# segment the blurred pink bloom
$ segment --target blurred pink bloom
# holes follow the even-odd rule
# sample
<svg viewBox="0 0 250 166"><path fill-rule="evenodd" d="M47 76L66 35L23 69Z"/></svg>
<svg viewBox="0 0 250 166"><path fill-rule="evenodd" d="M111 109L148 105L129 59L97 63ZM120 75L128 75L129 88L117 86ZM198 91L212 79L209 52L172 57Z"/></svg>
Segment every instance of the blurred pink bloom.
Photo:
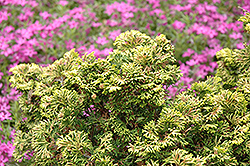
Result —
<svg viewBox="0 0 250 166"><path fill-rule="evenodd" d="M35 7L39 5L39 3L38 3L34 0L29 0L28 3L30 5L33 7Z"/></svg>
<svg viewBox="0 0 250 166"><path fill-rule="evenodd" d="M21 13L17 18L21 21L26 21L30 18L33 17L34 12L33 11L32 12L30 8L24 8L23 11L24 9L24 13Z"/></svg>
<svg viewBox="0 0 250 166"><path fill-rule="evenodd" d="M213 0L213 3L220 3L222 1L218 0Z"/></svg>
<svg viewBox="0 0 250 166"><path fill-rule="evenodd" d="M152 8L154 9L160 7L160 0L147 0L149 3L153 5Z"/></svg>
<svg viewBox="0 0 250 166"><path fill-rule="evenodd" d="M30 39L33 35L32 31L29 29L22 29L21 31L20 29L20 34L23 38L28 39Z"/></svg>
<svg viewBox="0 0 250 166"><path fill-rule="evenodd" d="M171 25L175 28L173 29L180 29L181 32L183 29L186 25L187 24L180 22L182 21L175 20L175 22Z"/></svg>
<svg viewBox="0 0 250 166"><path fill-rule="evenodd" d="M0 49L4 50L8 48L9 48L9 46L3 39L2 41L0 37L0 42L1 40L0 45Z"/></svg>
<svg viewBox="0 0 250 166"><path fill-rule="evenodd" d="M123 13L122 16L127 19L130 18L134 17L134 14L129 12L125 12L127 13Z"/></svg>
<svg viewBox="0 0 250 166"><path fill-rule="evenodd" d="M47 33L49 32L43 31L45 32L41 32L40 35L44 40L47 36Z"/></svg>
<svg viewBox="0 0 250 166"><path fill-rule="evenodd" d="M189 73L190 67L186 65L185 65L183 62L180 66L181 73L183 73L183 75L188 75Z"/></svg>
<svg viewBox="0 0 250 166"><path fill-rule="evenodd" d="M174 97L178 89L177 88L172 86L171 84L167 89L169 92L170 97L169 95L170 99L173 95Z"/></svg>
<svg viewBox="0 0 250 166"><path fill-rule="evenodd" d="M202 69L198 70L198 72L196 74L197 76L202 78L202 79L206 78L204 77L207 76L208 72L203 69Z"/></svg>
<svg viewBox="0 0 250 166"><path fill-rule="evenodd" d="M243 23L238 21L234 22L236 23L230 23L228 24L228 28L232 29L234 32L240 32L240 29L244 28L243 27Z"/></svg>
<svg viewBox="0 0 250 166"><path fill-rule="evenodd" d="M96 43L101 45L105 45L106 44L110 42L105 38L107 37L98 37Z"/></svg>
<svg viewBox="0 0 250 166"><path fill-rule="evenodd" d="M11 16L11 13L9 13L6 11L2 11L4 10L0 11L0 23L4 20L8 20L8 16Z"/></svg>
<svg viewBox="0 0 250 166"><path fill-rule="evenodd" d="M195 11L196 11L200 14L205 14L206 13L205 6L204 8L203 4L199 4L195 7Z"/></svg>
<svg viewBox="0 0 250 166"><path fill-rule="evenodd" d="M128 3L134 4L134 0L127 0L127 4Z"/></svg>
<svg viewBox="0 0 250 166"><path fill-rule="evenodd" d="M197 0L188 0L188 3L195 4L199 1Z"/></svg>
<svg viewBox="0 0 250 166"><path fill-rule="evenodd" d="M3 163L7 163L9 159L5 157L3 156L5 155L0 155L0 166L4 166L6 165ZM1 142L0 141L0 143L1 143ZM2 145L1 144L1 146L2 146Z"/></svg>
<svg viewBox="0 0 250 166"><path fill-rule="evenodd" d="M24 38L21 37L16 40L16 41L18 45L20 45L24 44L27 40Z"/></svg>
<svg viewBox="0 0 250 166"><path fill-rule="evenodd" d="M114 8L112 4L111 5L107 5L106 8L105 14L106 12L109 16L110 15L114 12Z"/></svg>
<svg viewBox="0 0 250 166"><path fill-rule="evenodd" d="M6 26L3 31L9 33L14 30L16 29L12 26Z"/></svg>
<svg viewBox="0 0 250 166"><path fill-rule="evenodd" d="M110 39L115 40L117 36L119 36L121 34L121 30L119 29L120 30L115 30L111 32L110 31L109 38Z"/></svg>
<svg viewBox="0 0 250 166"><path fill-rule="evenodd" d="M217 30L209 29L208 33L205 35L207 35L211 38L213 38L219 35L218 34L216 31Z"/></svg>
<svg viewBox="0 0 250 166"><path fill-rule="evenodd" d="M226 23L223 23L219 25L217 29L218 31L224 34L225 33L228 31L228 28Z"/></svg>
<svg viewBox="0 0 250 166"><path fill-rule="evenodd" d="M186 62L186 64L190 66L194 66L194 65L198 64L196 60L192 59Z"/></svg>
<svg viewBox="0 0 250 166"><path fill-rule="evenodd" d="M107 24L111 26L112 27L119 25L117 24L119 23L113 20L108 20Z"/></svg>
<svg viewBox="0 0 250 166"><path fill-rule="evenodd" d="M245 48L243 44L244 43L239 43L237 44L236 45L237 49L244 49Z"/></svg>
<svg viewBox="0 0 250 166"><path fill-rule="evenodd" d="M6 119L12 120L12 117L9 117L12 115L8 112L0 112L0 121L8 120Z"/></svg>
<svg viewBox="0 0 250 166"><path fill-rule="evenodd" d="M183 81L185 85L189 84L193 81L195 81L191 78L186 76L185 77L181 77L180 80L181 81Z"/></svg>
<svg viewBox="0 0 250 166"><path fill-rule="evenodd" d="M112 52L113 49L111 48L104 48L106 49L102 50L102 53L106 56L108 56L110 52Z"/></svg>
<svg viewBox="0 0 250 166"><path fill-rule="evenodd" d="M75 7L75 8L69 11L70 15L71 16L75 14L84 12L85 10L83 8L79 7Z"/></svg>
<svg viewBox="0 0 250 166"><path fill-rule="evenodd" d="M234 32L228 36L231 38L236 39L242 39L243 35L242 37L241 33L236 33Z"/></svg>
<svg viewBox="0 0 250 166"><path fill-rule="evenodd" d="M69 50L73 48L74 48L75 44L75 42L72 42L71 38L70 40L66 41L65 42L67 50Z"/></svg>
<svg viewBox="0 0 250 166"><path fill-rule="evenodd" d="M68 1L64 0L62 0L57 3L63 6L67 5L68 3Z"/></svg>
<svg viewBox="0 0 250 166"><path fill-rule="evenodd" d="M205 7L207 11L216 12L217 12L217 6L209 5L205 4Z"/></svg>
<svg viewBox="0 0 250 166"><path fill-rule="evenodd" d="M218 65L217 62L210 62L209 64L213 69L217 68Z"/></svg>
<svg viewBox="0 0 250 166"><path fill-rule="evenodd" d="M102 23L97 23L93 22L92 25L94 27L98 27L102 25Z"/></svg>
<svg viewBox="0 0 250 166"><path fill-rule="evenodd" d="M85 19L85 18L82 13L77 13L72 16L74 19L78 19L82 21Z"/></svg>
<svg viewBox="0 0 250 166"><path fill-rule="evenodd" d="M186 57L190 56L195 53L195 51L189 48L188 48L186 52L183 53L182 57Z"/></svg>
<svg viewBox="0 0 250 166"><path fill-rule="evenodd" d="M57 58L53 56L52 56L48 58L50 59L48 60L51 60L53 63L56 59L57 61Z"/></svg>
<svg viewBox="0 0 250 166"><path fill-rule="evenodd" d="M151 11L150 10L149 15L153 16L155 13L157 16L161 16L159 15L163 13L164 12L160 9L155 9Z"/></svg>
<svg viewBox="0 0 250 166"><path fill-rule="evenodd" d="M51 17L51 14L50 14L46 11L42 12L41 11L39 15L45 20L47 20L47 18Z"/></svg>
<svg viewBox="0 0 250 166"><path fill-rule="evenodd" d="M4 75L1 71L0 73L0 80L1 80L3 75Z"/></svg>
<svg viewBox="0 0 250 166"><path fill-rule="evenodd" d="M74 28L78 28L77 27L79 24L79 22L75 22L73 19L73 21L69 21L68 24L70 28L70 29Z"/></svg>
<svg viewBox="0 0 250 166"><path fill-rule="evenodd" d="M27 117L26 117L22 119L22 123L23 122L28 119L27 118Z"/></svg>
<svg viewBox="0 0 250 166"><path fill-rule="evenodd" d="M7 50L0 52L6 56L4 57L8 57L8 56L14 53L12 49L10 48L5 49Z"/></svg>
<svg viewBox="0 0 250 166"><path fill-rule="evenodd" d="M184 10L184 7L179 5L178 3L178 5L174 5L170 6L170 8L175 10L180 11Z"/></svg>

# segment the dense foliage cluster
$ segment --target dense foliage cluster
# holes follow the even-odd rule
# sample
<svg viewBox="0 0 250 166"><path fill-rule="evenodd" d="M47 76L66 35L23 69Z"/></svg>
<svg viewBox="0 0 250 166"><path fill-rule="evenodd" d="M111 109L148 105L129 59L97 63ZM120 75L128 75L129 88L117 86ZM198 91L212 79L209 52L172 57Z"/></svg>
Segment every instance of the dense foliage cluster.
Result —
<svg viewBox="0 0 250 166"><path fill-rule="evenodd" d="M27 117L26 121L18 123L16 127L19 131L15 140L16 150L15 156L20 160L28 151L36 153L30 162L42 165L56 165L69 164L81 165L93 163L103 165L118 163L128 165L136 162L136 158L133 154L128 152L129 143L134 143L136 139L142 137L142 130L145 123L158 119L160 113L166 106L167 93L162 85L170 85L176 82L181 76L180 69L175 65L176 61L173 55L174 48L164 35L157 36L154 40L142 33L132 30L121 34L116 40L114 44L117 47L106 60L95 59L93 54L85 54L82 60L74 50L67 52L62 59L56 60L53 64L46 67L42 67L34 64L22 64L10 69L14 75L10 80L13 87L15 87L23 93L19 101L23 117Z"/></svg>

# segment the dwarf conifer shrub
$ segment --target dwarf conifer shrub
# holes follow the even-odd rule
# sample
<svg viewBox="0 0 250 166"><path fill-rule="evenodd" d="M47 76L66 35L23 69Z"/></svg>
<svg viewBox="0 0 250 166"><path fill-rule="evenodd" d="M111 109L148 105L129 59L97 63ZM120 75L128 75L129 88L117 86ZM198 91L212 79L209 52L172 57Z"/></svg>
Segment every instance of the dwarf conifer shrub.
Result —
<svg viewBox="0 0 250 166"><path fill-rule="evenodd" d="M194 83L190 89L178 95L173 103L168 107L163 108L158 120L147 123L142 131L143 137L139 138L134 144L130 143L129 151L138 157L137 161L141 161L145 165L210 165L220 166L229 165L250 165L250 122L250 54L250 47L245 44L245 49L239 50L231 50L227 48L221 50L217 52L218 66L217 72L215 77L209 77L206 81ZM249 13L239 19L247 25L250 24ZM249 28L245 30L249 33Z"/></svg>
<svg viewBox="0 0 250 166"><path fill-rule="evenodd" d="M249 93L250 81L249 69L250 61L250 47L240 50L223 49L217 53L219 67L215 77L209 77L206 81L194 83L189 90L183 92L176 96L175 100L171 102L167 100L167 91L162 87L163 83L168 86L176 82L181 75L173 56L173 47L163 34L153 39L137 31L129 31L120 35L115 42L116 49L104 60L96 60L92 54L85 54L81 59L73 49L66 53L63 58L46 67L41 67L34 64L22 64L11 69L13 75L10 81L12 85L23 93L19 100L23 116L29 119L16 125L18 131L15 143L16 147L15 156L17 160L23 157L25 153L30 152L36 154L30 158L33 165L150 165L154 166L161 165L185 166L190 165L212 165L216 166L233 165L250 165L250 107ZM248 24L246 15L243 19Z"/></svg>
<svg viewBox="0 0 250 166"><path fill-rule="evenodd" d="M116 40L114 44L116 48L106 60L100 59L96 60L93 54L85 54L81 59L74 50L67 52L63 57L47 67L41 67L35 64L22 64L15 67L10 70L13 74L10 80L13 86L23 93L19 100L22 116L28 119L15 125L18 131L15 141L16 149L14 155L17 160L22 159L27 152L35 153L30 162L36 165L118 165L136 165L138 157L134 154L128 151L129 143L134 144L137 139L143 137L142 130L145 124L157 120L162 110L166 108L168 102L166 90L162 86L174 84L180 78L181 74L179 68L175 65L176 61L173 55L174 46L162 35L152 39L146 35L132 30L121 34Z"/></svg>

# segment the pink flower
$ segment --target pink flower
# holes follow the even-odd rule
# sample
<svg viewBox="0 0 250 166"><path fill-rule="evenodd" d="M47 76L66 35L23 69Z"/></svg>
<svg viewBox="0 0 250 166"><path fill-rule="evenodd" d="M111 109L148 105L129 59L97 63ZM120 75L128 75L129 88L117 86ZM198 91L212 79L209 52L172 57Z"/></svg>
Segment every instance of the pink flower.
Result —
<svg viewBox="0 0 250 166"><path fill-rule="evenodd" d="M183 53L182 57L186 57L190 56L195 53L195 51L189 48L188 48L186 52Z"/></svg>
<svg viewBox="0 0 250 166"><path fill-rule="evenodd" d="M217 68L218 65L217 62L210 62L209 64L213 69Z"/></svg>
<svg viewBox="0 0 250 166"><path fill-rule="evenodd" d="M67 41L65 41L66 47L69 51L71 49L74 48L75 44L75 43L74 41L73 43L71 39Z"/></svg>
<svg viewBox="0 0 250 166"><path fill-rule="evenodd" d="M223 33L223 34L227 32L227 28L228 28L226 23L223 23L219 25L217 29L219 32Z"/></svg>
<svg viewBox="0 0 250 166"><path fill-rule="evenodd" d="M187 74L188 76L190 68L190 67L186 65L185 65L183 62L180 66L181 73L183 73L183 75Z"/></svg>
<svg viewBox="0 0 250 166"><path fill-rule="evenodd" d="M77 27L79 24L79 22L75 22L73 19L73 21L69 21L68 24L70 28L70 29L74 28L78 28Z"/></svg>
<svg viewBox="0 0 250 166"><path fill-rule="evenodd" d="M17 18L21 21L25 21L32 17L33 17L34 12L32 12L30 8L25 8L23 9L25 13L23 14L22 12Z"/></svg>
<svg viewBox="0 0 250 166"><path fill-rule="evenodd" d="M102 25L102 23L97 23L93 22L92 25L94 27L98 27Z"/></svg>
<svg viewBox="0 0 250 166"><path fill-rule="evenodd" d="M174 97L178 89L177 88L172 86L171 84L167 89L169 92L170 97L169 95L170 99L173 95Z"/></svg>
<svg viewBox="0 0 250 166"><path fill-rule="evenodd" d="M98 37L96 43L101 45L105 45L106 44L110 42L105 38L107 37Z"/></svg>
<svg viewBox="0 0 250 166"><path fill-rule="evenodd" d="M205 7L201 4L200 4L196 6L195 11L196 11L200 14L205 14L206 12Z"/></svg>
<svg viewBox="0 0 250 166"><path fill-rule="evenodd" d="M57 3L63 6L67 5L68 3L68 1L64 0L62 0Z"/></svg>
<svg viewBox="0 0 250 166"><path fill-rule="evenodd" d="M213 3L220 3L222 1L218 0L213 0Z"/></svg>
<svg viewBox="0 0 250 166"><path fill-rule="evenodd" d="M0 11L0 23L4 20L8 20L8 16L11 16L11 14L6 11Z"/></svg>
<svg viewBox="0 0 250 166"><path fill-rule="evenodd" d="M239 43L237 44L236 45L237 49L244 49L245 48L243 44L244 43Z"/></svg>
<svg viewBox="0 0 250 166"><path fill-rule="evenodd" d="M82 21L86 20L86 18L81 14L83 13L77 13L72 16L74 19L78 19Z"/></svg>
<svg viewBox="0 0 250 166"><path fill-rule="evenodd" d="M217 12L217 7L212 5L205 5L206 10L209 11L213 12Z"/></svg>
<svg viewBox="0 0 250 166"><path fill-rule="evenodd" d="M164 12L160 9L155 9L149 12L149 13L152 17L155 13L157 16L161 16L159 15L163 13Z"/></svg>
<svg viewBox="0 0 250 166"><path fill-rule="evenodd" d="M51 17L51 14L50 14L46 11L42 12L41 11L39 15L45 20L47 20L47 18Z"/></svg>
<svg viewBox="0 0 250 166"><path fill-rule="evenodd" d="M6 55L4 56L7 57L12 54L13 54L13 50L10 48L8 48L4 51L2 51L2 54Z"/></svg>
<svg viewBox="0 0 250 166"><path fill-rule="evenodd" d="M3 155L0 155L0 166L5 166L4 162L5 163L8 162L9 159L4 157ZM2 145L1 144L1 146L2 146Z"/></svg>
<svg viewBox="0 0 250 166"><path fill-rule="evenodd" d="M102 50L102 53L106 56L108 56L110 52L112 52L113 49L111 48L104 48L106 49Z"/></svg>
<svg viewBox="0 0 250 166"><path fill-rule="evenodd" d="M0 74L0 80L2 79L2 75L3 77L4 75L1 71Z"/></svg>
<svg viewBox="0 0 250 166"><path fill-rule="evenodd" d="M108 20L107 23L109 25L112 27L119 25L117 24L119 23L113 20Z"/></svg>
<svg viewBox="0 0 250 166"><path fill-rule="evenodd" d="M243 36L239 33L237 33L234 32L228 36L231 38L236 39L242 39Z"/></svg>
<svg viewBox="0 0 250 166"><path fill-rule="evenodd" d="M190 66L194 66L194 65L198 64L196 60L192 59L186 62L186 64Z"/></svg>
<svg viewBox="0 0 250 166"><path fill-rule="evenodd" d="M35 7L39 5L39 3L37 3L37 2L33 0L34 1L30 0L28 1L29 5L32 5L30 6Z"/></svg>
<svg viewBox="0 0 250 166"><path fill-rule="evenodd" d="M47 36L47 32L41 32L40 35L44 40Z"/></svg>
<svg viewBox="0 0 250 166"><path fill-rule="evenodd" d="M193 80L194 82L194 79L186 76L185 77L181 77L180 80L180 81L184 82L185 86L186 85L192 82Z"/></svg>
<svg viewBox="0 0 250 166"><path fill-rule="evenodd" d="M0 119L1 121L8 120L6 119L12 120L12 117L10 117L11 115L11 113L7 112L0 112Z"/></svg>
<svg viewBox="0 0 250 166"><path fill-rule="evenodd" d="M11 26L6 26L3 31L9 33L14 30L15 30L15 28Z"/></svg>
<svg viewBox="0 0 250 166"><path fill-rule="evenodd" d="M177 20L175 20L175 22L171 25L175 28L173 29L180 29L181 32L183 29L186 25L186 24L181 22Z"/></svg>
<svg viewBox="0 0 250 166"><path fill-rule="evenodd" d="M124 12L122 16L127 19L130 18L134 17L134 15L135 14L128 12L125 13Z"/></svg>
<svg viewBox="0 0 250 166"><path fill-rule="evenodd" d="M210 29L207 34L210 38L213 38L219 35L218 34L216 31L216 30Z"/></svg>
<svg viewBox="0 0 250 166"><path fill-rule="evenodd" d="M188 0L188 3L195 4L197 4L198 0Z"/></svg>
<svg viewBox="0 0 250 166"><path fill-rule="evenodd" d="M202 69L198 70L198 72L196 74L197 76L202 78L203 80L205 77L208 73L208 72Z"/></svg>
<svg viewBox="0 0 250 166"><path fill-rule="evenodd" d="M106 13L110 16L114 11L115 8L114 7L112 3L111 5L107 5L106 8L105 14Z"/></svg>
<svg viewBox="0 0 250 166"><path fill-rule="evenodd" d="M111 32L110 31L109 38L110 39L115 40L117 36L119 36L121 32L120 28L119 30L115 30Z"/></svg>

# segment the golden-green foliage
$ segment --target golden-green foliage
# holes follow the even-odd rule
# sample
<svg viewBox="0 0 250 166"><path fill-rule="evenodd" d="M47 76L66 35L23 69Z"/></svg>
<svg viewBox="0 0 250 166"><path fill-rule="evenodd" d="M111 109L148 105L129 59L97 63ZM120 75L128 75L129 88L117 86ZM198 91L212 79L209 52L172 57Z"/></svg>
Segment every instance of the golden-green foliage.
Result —
<svg viewBox="0 0 250 166"><path fill-rule="evenodd" d="M175 83L181 75L173 55L174 48L163 34L153 39L137 31L128 31L120 35L113 44L117 47L106 60L95 59L93 54L85 54L81 59L73 49L66 53L63 58L46 67L41 67L34 64L19 65L9 70L14 73L10 81L23 95L19 99L22 115L28 119L17 124L17 136L15 140L16 149L14 155L18 161L28 152L34 152L35 156L31 157L32 165L141 165L156 166L163 165L180 166L195 165L199 166L204 165L222 166L227 165L250 165L250 59L250 47L240 50L223 49L217 53L217 57L219 66L215 77L209 77L206 81L194 83L189 90L183 92L176 96L175 100L170 102L167 98L167 90L163 89L163 84L168 86Z"/></svg>
<svg viewBox="0 0 250 166"><path fill-rule="evenodd" d="M124 33L119 36L114 44L117 47L106 60L95 59L93 54L86 54L81 59L74 50L67 52L62 59L57 60L53 64L46 67L41 67L34 64L24 64L16 66L10 70L13 74L10 80L13 86L23 93L19 101L23 117L27 117L27 120L16 125L17 130L19 130L15 141L16 149L14 154L17 160L22 158L27 151L33 151L36 155L30 159L32 162L40 165L82 165L86 164L105 165L123 164L128 165L135 164L136 157L128 151L129 143L134 143L136 139L142 136L142 128L146 123L157 119L162 109L166 107L167 95L166 90L162 88L163 84L170 85L174 83L180 78L181 74L177 66L175 65L176 61L173 55L174 48L164 35L160 35L153 39L137 31L132 30ZM28 143L24 141L28 139Z"/></svg>

